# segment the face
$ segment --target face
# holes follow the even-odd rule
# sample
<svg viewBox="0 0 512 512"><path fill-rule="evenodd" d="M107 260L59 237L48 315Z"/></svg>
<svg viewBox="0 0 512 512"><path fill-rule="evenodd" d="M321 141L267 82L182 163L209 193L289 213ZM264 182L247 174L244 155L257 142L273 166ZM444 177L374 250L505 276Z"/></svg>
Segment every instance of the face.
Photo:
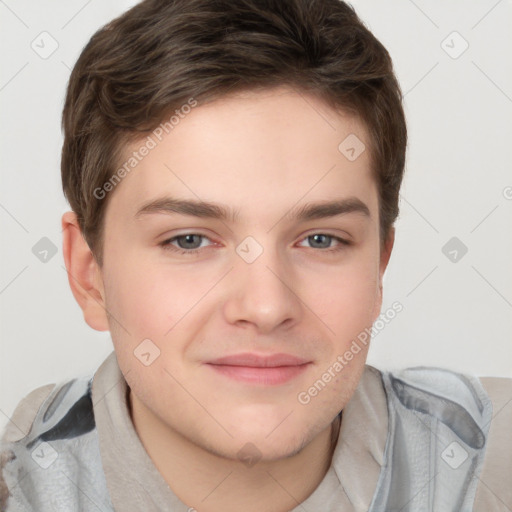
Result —
<svg viewBox="0 0 512 512"><path fill-rule="evenodd" d="M338 147L351 133L367 144L368 134L358 120L334 111L314 97L281 87L263 92L247 92L195 107L159 140L113 190L106 210L104 260L101 270L102 292L118 362L131 390L132 414L146 415L164 427L212 453L235 459L240 448L251 441L266 460L275 460L297 452L328 426L349 400L364 368L367 346L363 347L340 368L335 365L365 328L370 328L381 308L381 281L388 256L380 249L377 188L371 176L368 150L351 160ZM138 142L127 148L126 159L143 144ZM325 385L308 392L321 379ZM327 203L337 204L327 209L318 207Z"/></svg>

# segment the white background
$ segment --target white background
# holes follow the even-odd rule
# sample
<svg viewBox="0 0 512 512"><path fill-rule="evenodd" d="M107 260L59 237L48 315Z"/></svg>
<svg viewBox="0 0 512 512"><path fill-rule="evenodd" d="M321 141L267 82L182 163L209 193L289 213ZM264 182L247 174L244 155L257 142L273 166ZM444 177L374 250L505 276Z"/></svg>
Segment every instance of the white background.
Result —
<svg viewBox="0 0 512 512"><path fill-rule="evenodd" d="M385 277L383 313L396 300L405 308L374 339L368 362L383 369L415 365L436 365L474 374L512 377L512 103L512 0L451 1L357 0L351 3L365 23L390 52L403 90L409 133L408 156L394 251ZM0 91L1 141L0 232L2 241L0 283L0 426L6 423L20 398L38 386L93 372L113 349L109 333L98 333L87 326L69 288L62 255L60 217L67 208L60 184L61 112L69 73L84 45L99 27L133 5L134 1L65 0L53 1L0 0ZM59 43L56 51L44 60L30 46L44 30ZM44 236L58 247L58 253L44 264L32 253L32 248ZM457 262L450 261L441 248L455 236L469 249ZM461 50L463 42L454 30L470 45L458 58L452 58L441 46L450 45L452 54Z"/></svg>

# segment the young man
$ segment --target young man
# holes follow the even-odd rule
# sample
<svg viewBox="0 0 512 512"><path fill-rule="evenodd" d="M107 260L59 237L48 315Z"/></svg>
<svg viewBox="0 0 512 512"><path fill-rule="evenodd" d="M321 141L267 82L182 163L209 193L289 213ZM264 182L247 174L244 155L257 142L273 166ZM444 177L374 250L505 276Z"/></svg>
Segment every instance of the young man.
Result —
<svg viewBox="0 0 512 512"><path fill-rule="evenodd" d="M512 495L506 480L511 468L509 433L512 387L507 379L475 379L439 369L415 368L392 374L365 365L371 327L382 311L382 279L392 251L407 139L400 91L388 54L348 5L336 0L145 0L95 34L82 53L70 77L63 117L62 180L72 210L63 215L63 248L70 286L87 322L94 330L110 330L115 350L92 376L37 388L19 404L2 438L1 511L266 511L397 511L512 510Z"/></svg>

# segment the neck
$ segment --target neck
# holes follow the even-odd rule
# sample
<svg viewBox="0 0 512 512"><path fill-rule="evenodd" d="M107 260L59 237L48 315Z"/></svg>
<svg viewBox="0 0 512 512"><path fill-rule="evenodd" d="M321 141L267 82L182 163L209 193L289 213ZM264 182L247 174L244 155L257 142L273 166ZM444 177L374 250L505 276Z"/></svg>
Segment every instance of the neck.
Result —
<svg viewBox="0 0 512 512"><path fill-rule="evenodd" d="M318 486L330 467L333 452L337 442L341 423L341 415L337 416L333 422L297 453L287 458L270 461L259 460L255 465L245 465L238 460L221 457L193 443L162 422L143 406L133 394L129 391L130 412L135 429L145 449L158 470L174 493L185 504L202 512L228 512L242 510L246 512L288 512L308 498Z"/></svg>

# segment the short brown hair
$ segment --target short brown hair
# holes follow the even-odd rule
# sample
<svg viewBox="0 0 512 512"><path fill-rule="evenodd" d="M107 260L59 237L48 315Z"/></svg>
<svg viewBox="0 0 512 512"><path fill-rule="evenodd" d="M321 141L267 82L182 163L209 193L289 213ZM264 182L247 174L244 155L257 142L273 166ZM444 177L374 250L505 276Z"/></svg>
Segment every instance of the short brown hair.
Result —
<svg viewBox="0 0 512 512"><path fill-rule="evenodd" d="M106 183L115 172L126 144L152 130L171 112L193 98L200 103L216 99L236 91L271 87L286 84L305 92L313 93L332 107L357 115L367 128L370 139L367 144L379 195L380 240L385 241L399 213L399 191L404 173L407 133L401 92L388 51L364 25L351 6L339 0L144 0L96 32L83 50L70 76L62 119L64 135L61 170L64 193L77 217L83 236L101 266L102 260L102 238L104 214L108 198L98 199L94 191Z"/></svg>

